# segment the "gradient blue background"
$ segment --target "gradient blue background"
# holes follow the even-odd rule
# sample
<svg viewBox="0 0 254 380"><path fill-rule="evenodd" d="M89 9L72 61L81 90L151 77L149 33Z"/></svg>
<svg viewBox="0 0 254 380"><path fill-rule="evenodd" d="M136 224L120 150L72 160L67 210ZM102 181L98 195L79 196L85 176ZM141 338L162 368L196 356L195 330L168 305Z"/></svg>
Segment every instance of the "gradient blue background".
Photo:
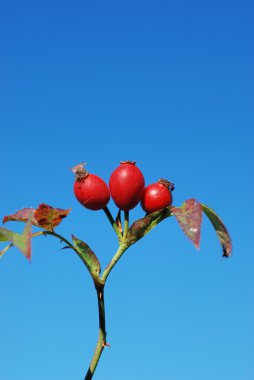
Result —
<svg viewBox="0 0 254 380"><path fill-rule="evenodd" d="M72 207L71 215L58 227L58 232L68 237L72 233L89 243L105 267L117 247L116 238L103 213L85 210L76 201L72 193L73 176L68 168L85 160L88 170L101 176L107 181L120 160L136 160L149 184L164 176L175 183L174 202L178 206L187 198L194 197L214 208L225 222L233 238L233 257L227 260L221 258L221 249L214 231L205 217L203 221L201 249L198 253L184 235L173 218L167 220L129 250L111 274L106 289L108 341L113 348L105 350L94 379L250 380L254 378L253 350L254 344L253 276L254 272L253 233L253 147L254 139L253 120L253 63L253 3L249 1L98 1L10 1L0 4L0 87L1 163L1 216L43 202L62 208ZM48 237L33 240L33 256L31 264L15 249L8 251L0 261L0 380L79 380L84 377L97 339L97 304L93 286L85 267L71 251L60 251L58 241ZM144 215L139 206L131 215L131 221ZM11 222L7 227L20 231L24 225ZM117 210L111 201L109 206L114 215Z"/></svg>

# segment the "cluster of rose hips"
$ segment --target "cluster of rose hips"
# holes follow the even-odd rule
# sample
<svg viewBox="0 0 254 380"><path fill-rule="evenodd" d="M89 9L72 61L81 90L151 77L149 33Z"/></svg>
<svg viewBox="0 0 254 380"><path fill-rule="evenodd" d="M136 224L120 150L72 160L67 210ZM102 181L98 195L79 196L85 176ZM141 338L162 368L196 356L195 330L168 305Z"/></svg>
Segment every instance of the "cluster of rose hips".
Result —
<svg viewBox="0 0 254 380"><path fill-rule="evenodd" d="M174 185L165 179L161 179L157 182L149 185L145 188L145 182L143 174L133 161L122 161L118 167L113 172L110 177L109 186L98 176L90 173L84 168L84 164L77 165L71 169L75 174L74 193L78 201L86 208L92 210L97 210L104 209L107 205L111 196L118 208L124 211L128 211L137 206L139 201L143 210L147 213L155 212L172 204L172 192L174 189Z"/></svg>

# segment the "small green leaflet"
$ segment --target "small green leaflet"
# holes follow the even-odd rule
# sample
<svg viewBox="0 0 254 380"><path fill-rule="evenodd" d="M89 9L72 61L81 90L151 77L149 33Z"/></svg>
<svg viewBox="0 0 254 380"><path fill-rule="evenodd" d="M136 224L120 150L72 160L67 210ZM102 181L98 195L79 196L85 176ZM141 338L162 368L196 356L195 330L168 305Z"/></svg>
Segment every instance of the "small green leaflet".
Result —
<svg viewBox="0 0 254 380"><path fill-rule="evenodd" d="M32 235L31 226L31 222L29 219L26 224L22 234L19 234L2 227L0 227L0 241L8 241L10 242L24 254L27 259L31 259L31 239ZM1 253L0 251L0 257L2 256L5 251L9 248L11 244L9 246L5 248Z"/></svg>
<svg viewBox="0 0 254 380"><path fill-rule="evenodd" d="M98 278L101 270L100 263L96 255L86 243L72 235L72 239L74 244L74 246L79 256L85 264L91 274L93 278Z"/></svg>
<svg viewBox="0 0 254 380"><path fill-rule="evenodd" d="M202 208L205 213L211 222L216 232L223 250L223 257L228 257L231 255L232 251L232 244L230 236L224 224L217 214L210 208L202 203Z"/></svg>

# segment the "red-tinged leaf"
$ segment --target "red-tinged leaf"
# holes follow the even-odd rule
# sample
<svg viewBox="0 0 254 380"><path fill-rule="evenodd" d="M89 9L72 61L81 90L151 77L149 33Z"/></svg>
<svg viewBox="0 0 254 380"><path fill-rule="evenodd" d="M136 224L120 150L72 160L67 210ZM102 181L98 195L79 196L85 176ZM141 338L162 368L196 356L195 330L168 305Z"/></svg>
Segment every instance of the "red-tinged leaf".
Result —
<svg viewBox="0 0 254 380"><path fill-rule="evenodd" d="M131 226L128 232L126 242L129 246L133 244L138 240L140 239L156 226L156 225L162 221L166 218L172 215L171 213L171 209L172 208L168 207L154 212L150 214L149 214L142 218L134 222Z"/></svg>
<svg viewBox="0 0 254 380"><path fill-rule="evenodd" d="M72 209L62 210L64 209L55 208L46 204L40 204L38 208L34 211L34 217L38 224L37 223L38 226L51 231L57 226L61 223L62 219L66 217Z"/></svg>
<svg viewBox="0 0 254 380"><path fill-rule="evenodd" d="M228 257L231 255L232 251L232 244L230 236L224 224L217 214L210 208L202 203L202 206L203 210L211 222L216 232L223 250L223 255L224 257Z"/></svg>
<svg viewBox="0 0 254 380"><path fill-rule="evenodd" d="M3 223L9 222L10 221L14 221L27 222L29 218L29 214L30 216L32 215L31 219L30 219L32 224L36 226L40 226L39 225L37 221L34 217L33 214L34 216L35 209L33 208L24 208L20 210L19 210L13 214L5 216L3 219Z"/></svg>
<svg viewBox="0 0 254 380"><path fill-rule="evenodd" d="M194 199L190 199L185 201L181 207L172 207L171 209L172 213L176 218L179 224L186 235L193 242L195 247L199 249L201 231L202 213L202 205Z"/></svg>
<svg viewBox="0 0 254 380"><path fill-rule="evenodd" d="M74 245L74 246L79 256L85 264L92 276L94 278L98 279L101 270L100 263L97 257L90 247L84 242L73 235L72 234L72 238Z"/></svg>
<svg viewBox="0 0 254 380"><path fill-rule="evenodd" d="M11 221L27 222L29 218L29 214L31 217L30 221L33 225L52 231L55 227L61 223L62 219L66 217L72 209L62 210L64 209L55 208L46 204L41 204L37 209L31 208L25 208L14 213L15 214L8 215L4 217L3 222L4 223Z"/></svg>
<svg viewBox="0 0 254 380"><path fill-rule="evenodd" d="M22 234L17 233L1 227L0 230L0 241L9 241L17 248L29 259L31 258L31 242L32 234L31 227L31 223L28 219L28 221L26 224ZM11 247L11 244L5 248L1 253L1 255L9 248Z"/></svg>

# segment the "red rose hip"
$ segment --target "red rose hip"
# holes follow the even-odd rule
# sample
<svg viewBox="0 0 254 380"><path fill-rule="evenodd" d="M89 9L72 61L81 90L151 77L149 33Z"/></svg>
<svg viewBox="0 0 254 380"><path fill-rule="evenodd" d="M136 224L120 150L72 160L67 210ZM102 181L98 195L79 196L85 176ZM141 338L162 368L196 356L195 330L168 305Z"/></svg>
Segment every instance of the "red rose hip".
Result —
<svg viewBox="0 0 254 380"><path fill-rule="evenodd" d="M141 206L145 212L150 213L154 212L171 205L173 200L171 191L175 190L174 189L174 185L168 181L164 179L160 179L157 183L154 183L149 185L144 189L141 200Z"/></svg>
<svg viewBox="0 0 254 380"><path fill-rule="evenodd" d="M108 202L109 202L110 196L109 190L107 185L99 176L86 172L88 171L84 168L84 164L79 164L72 168L72 170L75 175L74 192L75 196L80 203L86 208L92 210L99 210L105 208Z"/></svg>
<svg viewBox="0 0 254 380"><path fill-rule="evenodd" d="M110 193L115 203L119 209L126 211L133 209L140 201L145 184L144 176L140 170L135 164L135 162L129 161L124 162L122 161L118 167L113 172L110 177L109 185Z"/></svg>

